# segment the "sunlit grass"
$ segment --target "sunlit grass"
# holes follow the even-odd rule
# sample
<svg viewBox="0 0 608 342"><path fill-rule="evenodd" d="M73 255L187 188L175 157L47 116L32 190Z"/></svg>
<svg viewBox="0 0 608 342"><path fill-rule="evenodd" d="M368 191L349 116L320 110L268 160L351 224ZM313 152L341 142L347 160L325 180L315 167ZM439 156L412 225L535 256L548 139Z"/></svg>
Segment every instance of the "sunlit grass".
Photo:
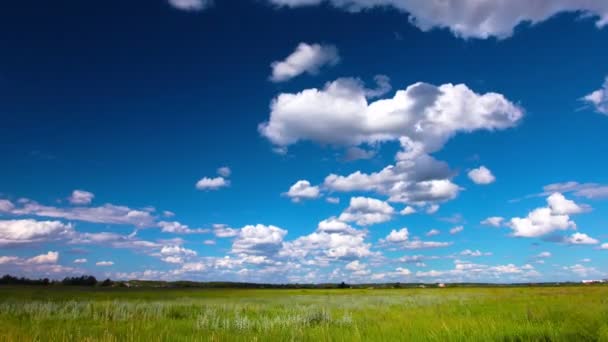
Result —
<svg viewBox="0 0 608 342"><path fill-rule="evenodd" d="M393 290L259 290L134 289L0 288L0 341L234 341L472 341L608 341L608 286L582 287L397 289Z"/></svg>

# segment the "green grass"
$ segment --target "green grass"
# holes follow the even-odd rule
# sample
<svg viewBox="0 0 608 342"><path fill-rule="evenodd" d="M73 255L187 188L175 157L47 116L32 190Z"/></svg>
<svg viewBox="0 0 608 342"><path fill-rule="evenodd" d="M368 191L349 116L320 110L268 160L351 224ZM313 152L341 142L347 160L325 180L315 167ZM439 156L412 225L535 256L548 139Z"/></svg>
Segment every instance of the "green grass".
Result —
<svg viewBox="0 0 608 342"><path fill-rule="evenodd" d="M277 341L608 341L608 286L573 286L568 287L468 288L370 290L359 289L331 290L121 289L80 288L0 287L0 341Z"/></svg>

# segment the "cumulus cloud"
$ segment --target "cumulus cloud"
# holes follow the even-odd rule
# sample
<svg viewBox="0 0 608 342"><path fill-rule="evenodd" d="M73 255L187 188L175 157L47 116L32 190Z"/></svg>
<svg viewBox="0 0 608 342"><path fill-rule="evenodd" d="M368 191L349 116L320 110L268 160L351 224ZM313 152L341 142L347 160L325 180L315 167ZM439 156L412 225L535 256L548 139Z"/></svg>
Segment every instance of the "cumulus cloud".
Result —
<svg viewBox="0 0 608 342"><path fill-rule="evenodd" d="M69 203L76 205L87 205L91 203L94 197L95 197L93 193L87 191L81 190L74 190L71 195L69 199Z"/></svg>
<svg viewBox="0 0 608 342"><path fill-rule="evenodd" d="M225 178L229 177L232 173L232 171L229 167L225 166L217 169L217 173L221 176Z"/></svg>
<svg viewBox="0 0 608 342"><path fill-rule="evenodd" d="M281 248L283 243L283 239L286 235L288 231L275 226L258 224L256 225L249 225L241 228L232 245L232 253L237 254L264 255L275 255Z"/></svg>
<svg viewBox="0 0 608 342"><path fill-rule="evenodd" d="M411 206L407 206L399 212L401 213L399 214L404 215L409 215L413 214L417 212L416 209Z"/></svg>
<svg viewBox="0 0 608 342"><path fill-rule="evenodd" d="M334 6L351 12L355 12L378 7L390 7L408 14L410 22L424 32L434 29L449 29L456 37L485 39L491 37L503 39L511 36L517 26L524 23L534 25L542 22L561 13L576 13L584 17L592 17L598 27L604 27L608 22L608 4L602 1L574 0L540 0L532 2L523 0L498 1L492 0L350 0L267 0L277 5L293 7L322 4L326 2Z"/></svg>
<svg viewBox="0 0 608 342"><path fill-rule="evenodd" d="M547 199L547 207L538 208L529 213L526 218L515 217L511 219L508 225L513 231L513 236L526 237L537 237L546 235L559 230L576 229L576 223L570 219L570 215L580 213L589 209L587 206L577 204L573 201L567 199L560 193L553 193Z"/></svg>
<svg viewBox="0 0 608 342"><path fill-rule="evenodd" d="M293 184L290 188L288 192L283 194L287 196L294 202L299 202L305 199L314 199L320 197L320 191L318 186L312 186L309 181L305 180L300 180Z"/></svg>
<svg viewBox="0 0 608 342"><path fill-rule="evenodd" d="M197 182L195 186L196 186L196 189L201 190L217 190L223 187L226 187L230 185L230 181L224 178L224 177L219 176L212 178L208 177L204 177Z"/></svg>
<svg viewBox="0 0 608 342"><path fill-rule="evenodd" d="M213 225L213 232L216 237L223 238L228 238L237 236L239 232L239 229L232 228L227 226L223 224L217 224Z"/></svg>
<svg viewBox="0 0 608 342"><path fill-rule="evenodd" d="M468 177L475 183L481 185L485 185L490 184L494 182L496 178L495 177L489 169L484 166L475 169L473 169L468 172Z"/></svg>
<svg viewBox="0 0 608 342"><path fill-rule="evenodd" d="M201 11L213 5L213 0L168 0L168 3L175 8L180 10L187 11Z"/></svg>
<svg viewBox="0 0 608 342"><path fill-rule="evenodd" d="M14 208L15 207L13 203L11 201L3 199L0 199L0 213L7 212L11 212Z"/></svg>
<svg viewBox="0 0 608 342"><path fill-rule="evenodd" d="M189 249L176 245L168 245L162 247L160 251L161 260L168 263L179 264L184 263L184 260L191 257L197 256L196 251Z"/></svg>
<svg viewBox="0 0 608 342"><path fill-rule="evenodd" d="M365 226L371 225L388 221L392 218L395 212L394 208L389 204L383 201L377 199L365 197L352 197L349 206L339 217L340 221L351 222L356 222L358 225Z"/></svg>
<svg viewBox="0 0 608 342"><path fill-rule="evenodd" d="M591 245L598 244L599 240L593 238L583 233L575 233L570 236L565 238L564 241L565 243L573 245Z"/></svg>
<svg viewBox="0 0 608 342"><path fill-rule="evenodd" d="M46 242L66 238L74 234L73 225L67 224L57 221L38 221L31 219L25 219L23 220L0 220L0 246L7 245L15 245L42 242Z"/></svg>
<svg viewBox="0 0 608 342"><path fill-rule="evenodd" d="M57 263L59 258L59 253L55 251L50 251L46 254L44 254L33 257L27 260L27 263L32 264L42 264Z"/></svg>
<svg viewBox="0 0 608 342"><path fill-rule="evenodd" d="M399 243L407 241L409 237L409 232L407 228L403 228L398 231L393 229L385 239L387 242L392 243Z"/></svg>
<svg viewBox="0 0 608 342"><path fill-rule="evenodd" d="M276 61L271 64L272 72L270 80L274 82L283 82L305 73L316 75L323 66L332 66L337 64L340 59L337 48L331 45L312 44L300 43L293 52L284 61Z"/></svg>
<svg viewBox="0 0 608 342"><path fill-rule="evenodd" d="M583 97L583 101L584 101L593 107L597 112L603 114L608 115L608 76L604 82L603 87Z"/></svg>

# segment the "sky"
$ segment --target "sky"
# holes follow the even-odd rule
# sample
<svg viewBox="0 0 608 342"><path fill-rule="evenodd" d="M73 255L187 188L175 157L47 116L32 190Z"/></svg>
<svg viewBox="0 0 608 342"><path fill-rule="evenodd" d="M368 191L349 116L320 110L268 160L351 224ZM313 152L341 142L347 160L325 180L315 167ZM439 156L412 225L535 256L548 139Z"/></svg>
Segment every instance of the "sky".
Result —
<svg viewBox="0 0 608 342"><path fill-rule="evenodd" d="M608 3L601 0L478 1L360 0L116 0L88 2L65 0L52 2L22 1L4 5L0 20L0 273L39 278L91 274L100 278L263 282L267 283L382 282L553 282L608 278L608 141Z"/></svg>

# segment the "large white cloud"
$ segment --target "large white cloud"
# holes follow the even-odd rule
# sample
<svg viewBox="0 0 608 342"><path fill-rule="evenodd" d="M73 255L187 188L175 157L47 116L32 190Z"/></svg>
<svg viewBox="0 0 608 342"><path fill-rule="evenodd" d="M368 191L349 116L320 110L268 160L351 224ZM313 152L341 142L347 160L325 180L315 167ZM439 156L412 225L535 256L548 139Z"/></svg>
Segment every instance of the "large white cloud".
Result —
<svg viewBox="0 0 608 342"><path fill-rule="evenodd" d="M586 206L579 205L572 201L567 199L560 193L553 193L547 199L548 206L535 209L528 214L526 218L515 217L511 219L508 225L513 231L513 236L526 237L539 237L559 230L576 229L576 223L571 220L569 215L580 213L586 210Z"/></svg>
<svg viewBox="0 0 608 342"><path fill-rule="evenodd" d="M249 225L241 228L232 245L232 253L237 254L268 255L274 255L282 248L283 240L288 231L275 226L258 224L256 225Z"/></svg>
<svg viewBox="0 0 608 342"><path fill-rule="evenodd" d="M583 98L584 101L593 106L595 110L599 113L603 114L608 115L608 76L602 86L603 87L589 94Z"/></svg>
<svg viewBox="0 0 608 342"><path fill-rule="evenodd" d="M450 137L459 132L469 132L482 129L489 130L502 129L514 126L523 116L523 111L500 94L495 93L477 94L463 84L446 84L439 86L423 83L416 83L398 91L394 97L368 102L366 90L360 81L350 78L344 78L329 83L322 89L307 89L295 94L285 93L279 95L272 101L270 120L260 125L259 129L261 133L276 145L287 146L303 140L308 140L324 144L348 145L353 146L360 144L405 139L402 143L410 149L416 149L417 154L434 152L440 149Z"/></svg>
<svg viewBox="0 0 608 342"><path fill-rule="evenodd" d="M326 65L334 65L338 63L340 59L337 48L331 45L312 44L300 43L293 52L284 61L276 61L271 64L272 70L272 74L270 78L273 82L283 82L293 78L304 73L315 74L319 72L320 68Z"/></svg>
<svg viewBox="0 0 608 342"><path fill-rule="evenodd" d="M395 213L395 209L389 204L383 201L377 199L364 197L352 197L349 206L339 217L340 221L351 222L355 222L359 225L365 226L385 222L391 219Z"/></svg>
<svg viewBox="0 0 608 342"><path fill-rule="evenodd" d="M505 38L511 36L515 28L522 23L529 23L534 24L542 22L560 13L571 12L594 18L598 27L602 27L608 24L608 3L602 0L536 0L532 1L524 0L267 0L273 3L279 5L292 7L328 3L336 7L351 11L359 11L376 7L391 7L409 14L409 21L420 29L426 31L436 28L447 28L457 36L465 38L485 38L492 37Z"/></svg>
<svg viewBox="0 0 608 342"><path fill-rule="evenodd" d="M289 197L290 197L293 202L299 202L305 199L314 199L320 197L320 190L318 186L312 186L310 182L306 180L299 180L291 186L289 190L284 194Z"/></svg>
<svg viewBox="0 0 608 342"><path fill-rule="evenodd" d="M0 246L51 241L68 237L74 233L72 224L67 224L57 221L38 221L30 219L22 220L0 220Z"/></svg>

